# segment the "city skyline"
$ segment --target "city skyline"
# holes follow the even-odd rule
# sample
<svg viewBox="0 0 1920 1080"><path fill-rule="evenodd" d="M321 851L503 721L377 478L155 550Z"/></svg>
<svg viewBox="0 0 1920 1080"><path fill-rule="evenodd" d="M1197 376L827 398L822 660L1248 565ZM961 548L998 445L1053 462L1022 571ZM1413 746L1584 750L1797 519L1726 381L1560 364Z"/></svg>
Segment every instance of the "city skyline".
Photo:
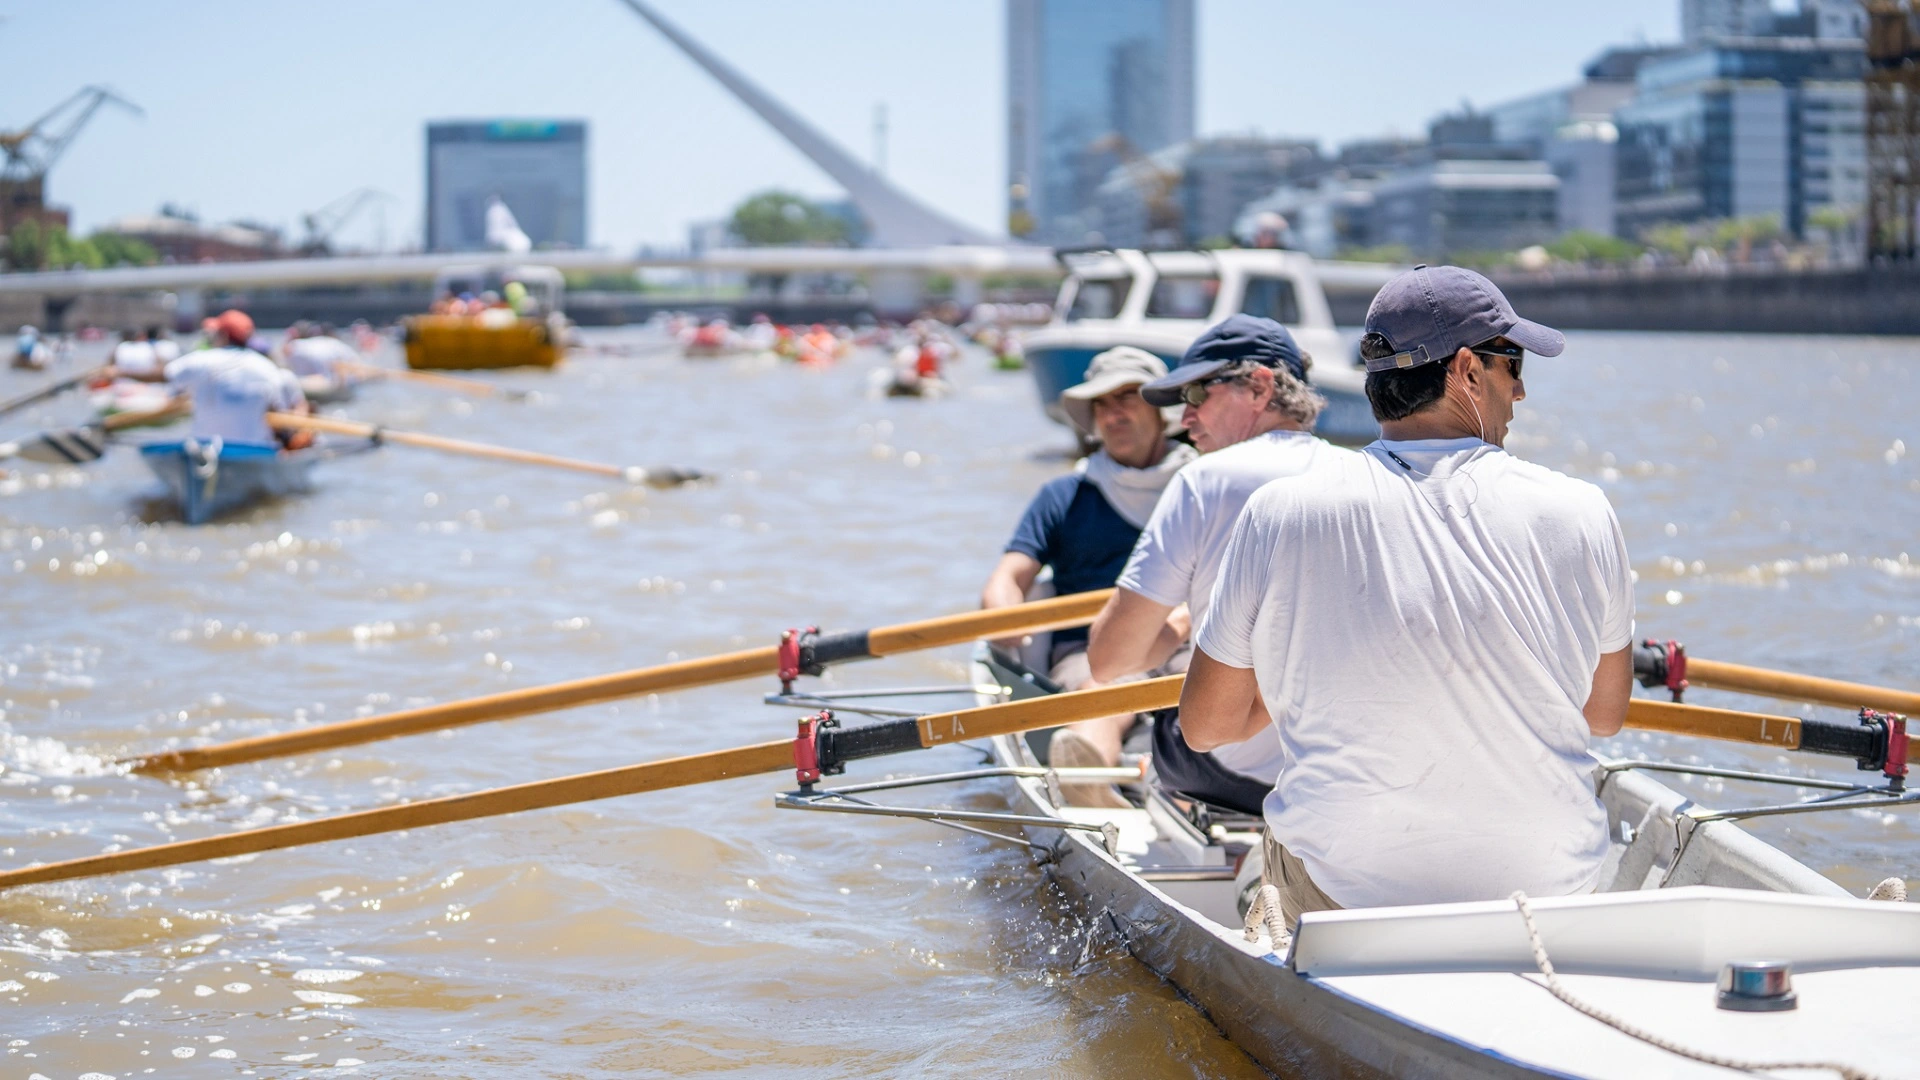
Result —
<svg viewBox="0 0 1920 1080"><path fill-rule="evenodd" d="M303 46L311 29L289 13L257 10L236 0L209 0L179 14L108 0L83 1L52 11L10 12L0 38L10 62L0 76L7 128L23 124L85 82L108 82L147 108L145 120L102 115L51 175L51 200L72 207L81 230L174 201L212 220L251 218L297 231L298 216L365 185L393 194L384 225L389 246L421 236L422 138L427 120L500 116L580 115L592 127L590 243L614 247L683 244L688 223L723 215L744 195L770 186L832 196L835 185L618 4L580 0L539 21L500 0L389 11L359 0L338 4L332 24L361 30L352 41ZM1198 129L1204 134L1256 130L1335 143L1356 137L1421 131L1429 117L1466 99L1481 107L1576 79L1580 63L1613 41L1677 38L1679 12L1673 0L1633 0L1612 10L1539 13L1511 0L1483 0L1470 21L1410 4L1393 23L1428 56L1452 43L1472 66L1398 63L1369 16L1245 0L1201 0L1198 6ZM885 100L891 113L890 177L909 191L986 230L1005 227L1004 0L899 10L872 0L822 0L804 25L774 24L772 0L737 0L729 4L662 8L861 158L871 157L872 107ZM1470 25L1510 24L1506 58L1491 66ZM1284 47L1290 37L1313 41L1367 41L1371 51ZM222 33L234 39L241 63L202 61ZM346 235L355 244L372 240L370 218ZM1436 86L1433 71L1462 73Z"/></svg>

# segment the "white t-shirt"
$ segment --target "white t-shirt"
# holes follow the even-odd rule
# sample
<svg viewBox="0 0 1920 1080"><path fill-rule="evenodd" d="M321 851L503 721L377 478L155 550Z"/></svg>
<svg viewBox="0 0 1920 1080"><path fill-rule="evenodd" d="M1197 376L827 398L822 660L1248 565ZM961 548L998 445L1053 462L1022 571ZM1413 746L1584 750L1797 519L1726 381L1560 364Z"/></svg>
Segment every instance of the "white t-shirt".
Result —
<svg viewBox="0 0 1920 1080"><path fill-rule="evenodd" d="M264 416L268 410L290 410L305 402L296 377L256 352L236 347L195 351L165 366L166 380L193 396L192 436L200 440L219 438L228 443L276 445L276 439Z"/></svg>
<svg viewBox="0 0 1920 1080"><path fill-rule="evenodd" d="M1250 501L1229 545L1211 609L1196 633L1197 646L1220 663L1253 670L1280 737L1285 763L1263 809L1272 834L1303 862L1316 885L1345 907L1502 899L1518 888L1535 895L1570 895L1593 888L1607 850L1606 816L1591 783L1590 731L1582 713L1600 657L1631 644L1634 612L1630 567L1618 521L1600 489L1471 439L1377 443L1304 476L1267 485Z"/></svg>
<svg viewBox="0 0 1920 1080"><path fill-rule="evenodd" d="M114 347L111 359L114 366L121 372L130 376L156 374L161 366L152 343L142 340L123 340Z"/></svg>
<svg viewBox="0 0 1920 1080"><path fill-rule="evenodd" d="M151 345L159 364L164 365L173 361L181 356L180 345L170 338L162 337L152 340Z"/></svg>
<svg viewBox="0 0 1920 1080"><path fill-rule="evenodd" d="M357 361L360 355L343 341L330 336L301 337L289 343L287 351L288 367L298 376L304 377L317 375L331 377L335 374L335 365L342 361Z"/></svg>
<svg viewBox="0 0 1920 1080"><path fill-rule="evenodd" d="M1350 452L1327 443L1308 432L1272 431L1202 456L1180 470L1159 500L1116 584L1169 608L1185 602L1197 627L1210 605L1217 573L1234 523L1249 498L1267 482L1311 471L1330 459L1352 456ZM1216 762L1265 783L1272 783L1282 761L1278 737L1269 731L1246 742L1221 747L1211 752Z"/></svg>

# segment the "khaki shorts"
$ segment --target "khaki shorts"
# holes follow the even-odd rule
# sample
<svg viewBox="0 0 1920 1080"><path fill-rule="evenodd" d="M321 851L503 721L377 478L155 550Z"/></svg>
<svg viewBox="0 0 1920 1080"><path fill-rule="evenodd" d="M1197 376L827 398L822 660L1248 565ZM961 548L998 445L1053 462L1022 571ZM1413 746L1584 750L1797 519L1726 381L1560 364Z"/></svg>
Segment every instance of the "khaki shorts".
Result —
<svg viewBox="0 0 1920 1080"><path fill-rule="evenodd" d="M1314 911L1341 910L1341 906L1326 896L1310 878L1302 862L1273 837L1269 830L1263 830L1263 884L1274 885L1280 896L1284 923L1289 931L1295 930L1301 914Z"/></svg>
<svg viewBox="0 0 1920 1080"><path fill-rule="evenodd" d="M1065 690L1070 691L1081 689L1091 680L1090 665L1084 643L1077 643L1078 647L1057 657L1052 664L1048 677Z"/></svg>

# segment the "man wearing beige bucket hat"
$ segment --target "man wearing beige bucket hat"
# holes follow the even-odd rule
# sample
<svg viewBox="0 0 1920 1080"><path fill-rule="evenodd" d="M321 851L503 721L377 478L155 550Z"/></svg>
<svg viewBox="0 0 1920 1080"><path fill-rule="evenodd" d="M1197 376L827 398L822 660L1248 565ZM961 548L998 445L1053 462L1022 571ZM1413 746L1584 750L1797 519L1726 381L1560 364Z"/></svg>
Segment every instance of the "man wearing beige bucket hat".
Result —
<svg viewBox="0 0 1920 1080"><path fill-rule="evenodd" d="M1032 500L982 592L983 608L1023 603L1043 568L1051 567L1055 592L1065 594L1110 588L1118 577L1160 495L1179 469L1197 456L1191 447L1168 438L1169 419L1164 411L1140 398L1139 387L1166 374L1165 362L1141 349L1122 346L1095 355L1081 383L1062 392L1060 404L1081 434L1102 444L1070 474L1048 482ZM1110 765L1118 762L1125 725L1108 718L1074 725L1055 734L1050 757L1056 766ZM1081 689L1089 680L1086 628L1055 630L1044 662L1050 677L1067 689ZM1110 784L1063 784L1068 800L1080 805L1127 805ZM1021 641L996 643L1017 648Z"/></svg>

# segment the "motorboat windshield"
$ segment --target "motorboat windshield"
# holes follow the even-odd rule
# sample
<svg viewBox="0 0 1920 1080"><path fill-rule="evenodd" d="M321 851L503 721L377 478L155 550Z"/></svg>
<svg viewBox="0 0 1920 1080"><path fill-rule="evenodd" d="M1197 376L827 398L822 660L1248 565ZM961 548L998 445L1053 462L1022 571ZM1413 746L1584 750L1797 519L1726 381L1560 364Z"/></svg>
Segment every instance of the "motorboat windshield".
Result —
<svg viewBox="0 0 1920 1080"><path fill-rule="evenodd" d="M1066 321L1117 319L1122 315L1138 276L1135 266L1110 250L1062 252L1059 259L1069 273L1056 304L1056 311L1064 313Z"/></svg>
<svg viewBox="0 0 1920 1080"><path fill-rule="evenodd" d="M1148 298L1145 317L1184 320L1207 320L1212 313L1220 290L1220 277L1210 271L1202 274L1163 274L1157 277Z"/></svg>
<svg viewBox="0 0 1920 1080"><path fill-rule="evenodd" d="M1066 318L1070 321L1116 318L1120 313L1133 286L1133 278L1123 273L1119 276L1077 279L1070 284L1072 295L1066 306Z"/></svg>

